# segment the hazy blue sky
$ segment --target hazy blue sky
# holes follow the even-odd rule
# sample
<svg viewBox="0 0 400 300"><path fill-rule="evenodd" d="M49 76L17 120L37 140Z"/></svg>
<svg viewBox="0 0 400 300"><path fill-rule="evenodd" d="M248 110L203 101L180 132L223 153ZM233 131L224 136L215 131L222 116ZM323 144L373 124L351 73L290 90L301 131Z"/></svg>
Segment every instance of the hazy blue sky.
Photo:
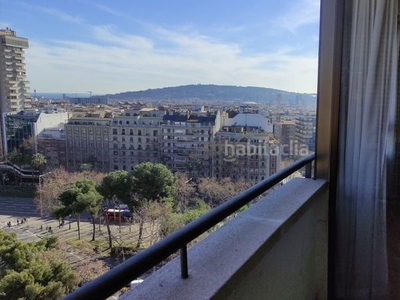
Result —
<svg viewBox="0 0 400 300"><path fill-rule="evenodd" d="M94 94L111 93L190 84L214 84L267 87L296 92L316 92L319 18L319 0L313 0L116 0L24 0L0 0L0 28L11 27L18 35L29 39L30 47L26 52L27 74L32 91L43 92L78 93L90 91Z"/></svg>

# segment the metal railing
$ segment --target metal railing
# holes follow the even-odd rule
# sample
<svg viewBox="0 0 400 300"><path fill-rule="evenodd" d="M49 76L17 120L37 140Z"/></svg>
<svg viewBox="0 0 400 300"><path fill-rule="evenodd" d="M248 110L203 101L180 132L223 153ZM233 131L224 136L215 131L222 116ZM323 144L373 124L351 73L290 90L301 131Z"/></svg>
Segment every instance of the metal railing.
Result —
<svg viewBox="0 0 400 300"><path fill-rule="evenodd" d="M311 165L315 158L314 153L295 162L289 166L272 175L239 194L173 233L105 273L92 281L87 283L81 287L64 297L64 300L70 300L105 299L127 285L132 281L161 262L172 254L180 250L181 267L181 278L188 278L189 274L188 269L187 248L187 244L238 210L242 207L274 186L298 170L305 166L305 177L311 178L312 169Z"/></svg>

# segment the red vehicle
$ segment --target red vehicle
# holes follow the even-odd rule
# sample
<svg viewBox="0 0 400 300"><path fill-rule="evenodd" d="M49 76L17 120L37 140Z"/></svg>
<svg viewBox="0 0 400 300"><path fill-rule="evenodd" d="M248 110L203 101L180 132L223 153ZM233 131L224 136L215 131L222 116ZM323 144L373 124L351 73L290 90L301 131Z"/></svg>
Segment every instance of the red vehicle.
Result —
<svg viewBox="0 0 400 300"><path fill-rule="evenodd" d="M127 209L108 209L103 212L103 216L107 218L110 222L131 222L132 220L132 213Z"/></svg>

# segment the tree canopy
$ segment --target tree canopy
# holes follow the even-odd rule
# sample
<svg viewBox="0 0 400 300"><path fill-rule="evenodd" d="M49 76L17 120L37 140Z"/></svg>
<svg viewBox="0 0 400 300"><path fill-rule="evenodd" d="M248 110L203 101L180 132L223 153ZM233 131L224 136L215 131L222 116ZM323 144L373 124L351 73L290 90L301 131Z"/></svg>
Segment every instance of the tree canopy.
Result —
<svg viewBox="0 0 400 300"><path fill-rule="evenodd" d="M54 300L59 299L64 295L76 288L79 280L78 276L64 260L55 258L49 260L45 253L54 251L57 240L53 237L49 238L44 238L38 242L32 243L26 243L17 240L15 234L5 232L0 230L0 260L1 264L0 273L0 299L21 299Z"/></svg>
<svg viewBox="0 0 400 300"><path fill-rule="evenodd" d="M108 200L115 198L119 199L125 203L129 202L130 195L132 191L132 186L130 183L130 174L126 171L121 170L115 171L107 174L103 178L99 186L98 185L98 190L103 197Z"/></svg>
<svg viewBox="0 0 400 300"><path fill-rule="evenodd" d="M140 164L136 166L132 172L132 180L133 184L132 187L134 192L137 196L137 200L141 201L142 199L149 200L159 200L171 198L174 194L175 188L175 178L171 172L167 167L162 164L158 163L145 162Z"/></svg>
<svg viewBox="0 0 400 300"><path fill-rule="evenodd" d="M96 184L93 180L87 179L81 179L72 183L69 188L59 195L59 199L60 205L53 210L54 214L59 217L65 217L72 214L77 216L78 226L78 236L80 239L80 229L79 227L80 215L83 211L88 210L92 215L96 215L101 208L102 197L96 189Z"/></svg>
<svg viewBox="0 0 400 300"><path fill-rule="evenodd" d="M36 153L34 154L33 154L31 159L31 163L30 163L32 168L36 170L38 170L42 173L44 171L47 161L45 156L41 153Z"/></svg>

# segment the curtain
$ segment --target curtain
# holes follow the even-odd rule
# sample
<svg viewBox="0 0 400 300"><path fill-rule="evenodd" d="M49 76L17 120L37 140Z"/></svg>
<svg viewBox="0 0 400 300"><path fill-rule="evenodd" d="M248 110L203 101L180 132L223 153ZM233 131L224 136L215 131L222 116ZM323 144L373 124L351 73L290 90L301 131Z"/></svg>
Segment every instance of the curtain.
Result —
<svg viewBox="0 0 400 300"><path fill-rule="evenodd" d="M340 110L338 171L336 208L335 273L335 287L337 299L388 299L388 274L386 240L386 179L387 157L392 153L393 127L395 116L398 50L397 21L398 0L353 0L345 2L344 14L345 18L342 63Z"/></svg>

